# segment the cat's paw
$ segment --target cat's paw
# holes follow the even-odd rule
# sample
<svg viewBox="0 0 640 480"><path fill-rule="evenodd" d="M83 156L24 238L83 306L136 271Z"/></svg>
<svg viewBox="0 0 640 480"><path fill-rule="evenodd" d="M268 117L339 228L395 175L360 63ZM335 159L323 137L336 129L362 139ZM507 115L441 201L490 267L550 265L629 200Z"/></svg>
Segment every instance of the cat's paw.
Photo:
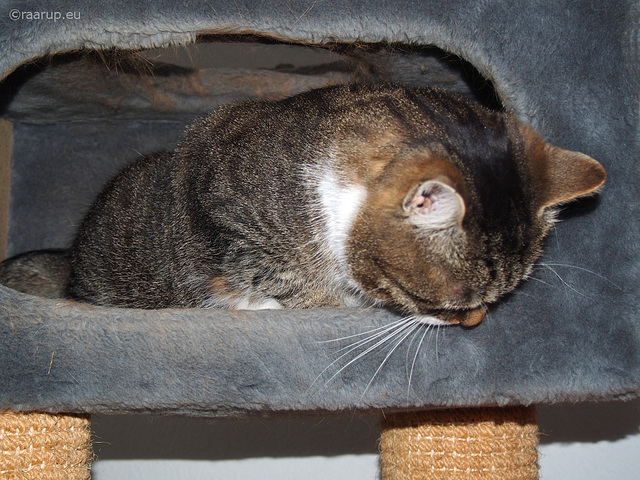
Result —
<svg viewBox="0 0 640 480"><path fill-rule="evenodd" d="M275 299L268 297L260 299L248 297L245 297L239 301L235 307L235 309L242 310L252 310L275 309L282 309L283 307L281 303Z"/></svg>
<svg viewBox="0 0 640 480"><path fill-rule="evenodd" d="M218 292L210 295L202 305L203 308L222 308L236 310L253 310L276 309L280 309L284 308L280 302L271 297L262 297L254 295L240 295L236 294L232 295L226 294L222 292Z"/></svg>

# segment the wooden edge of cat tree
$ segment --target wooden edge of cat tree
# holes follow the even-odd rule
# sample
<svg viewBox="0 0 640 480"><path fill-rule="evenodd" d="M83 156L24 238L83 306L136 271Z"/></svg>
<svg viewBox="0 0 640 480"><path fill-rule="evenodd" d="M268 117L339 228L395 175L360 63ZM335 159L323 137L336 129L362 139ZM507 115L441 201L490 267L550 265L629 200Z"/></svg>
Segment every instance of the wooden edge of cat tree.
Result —
<svg viewBox="0 0 640 480"><path fill-rule="evenodd" d="M380 458L382 480L473 480L477 479L534 480L539 478L537 462L538 431L535 407L497 407L493 408L467 408L397 413L386 415L382 421L382 433L380 443Z"/></svg>

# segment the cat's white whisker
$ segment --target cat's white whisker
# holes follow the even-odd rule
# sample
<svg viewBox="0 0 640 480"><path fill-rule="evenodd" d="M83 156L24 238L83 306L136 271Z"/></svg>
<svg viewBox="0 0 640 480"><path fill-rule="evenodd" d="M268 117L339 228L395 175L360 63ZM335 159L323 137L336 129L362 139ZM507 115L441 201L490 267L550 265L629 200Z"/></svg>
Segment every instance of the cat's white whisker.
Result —
<svg viewBox="0 0 640 480"><path fill-rule="evenodd" d="M408 329L399 339L395 340L395 344L393 346L389 351L379 366L374 373L372 377L365 388L361 396L362 397L364 396L377 376L389 359L393 353L404 341L413 332L420 327L420 322L412 321Z"/></svg>
<svg viewBox="0 0 640 480"><path fill-rule="evenodd" d="M550 287L553 287L553 285L541 279L537 278L533 276L529 276L527 280L531 280L536 281ZM514 293L521 293L516 290Z"/></svg>
<svg viewBox="0 0 640 480"><path fill-rule="evenodd" d="M325 386L329 384L334 379L344 371L356 362L370 353L389 342L395 337L402 334L403 331L412 326L409 318L407 321L403 322L381 339L361 352L344 365L325 382ZM360 347L359 345L353 348L352 348L333 362L320 374L318 378L324 374L327 370L347 355ZM381 335L377 335L379 338Z"/></svg>
<svg viewBox="0 0 640 480"><path fill-rule="evenodd" d="M379 332L366 338L353 343L337 351L340 352L348 350L345 355L342 355L339 359L356 350L359 348L371 343L378 341L373 347L376 347L385 343L401 332L408 326L410 322L406 320L395 322ZM383 339L381 340L377 340L381 338Z"/></svg>
<svg viewBox="0 0 640 480"><path fill-rule="evenodd" d="M582 292L581 292L571 285L565 280L562 277L555 269L547 264L542 264L540 265L551 271L561 282L565 287L577 294L581 296L586 298L590 298L590 297Z"/></svg>
<svg viewBox="0 0 640 480"><path fill-rule="evenodd" d="M388 331L389 328L398 324L402 323L406 321L406 319L401 319L392 323L366 331L334 339L325 340L316 342L320 344L329 343L334 343L359 337L366 335L375 333L383 330Z"/></svg>
<svg viewBox="0 0 640 480"><path fill-rule="evenodd" d="M560 243L558 234L557 227L555 223L557 215L557 211L556 211L553 216L554 217L553 219L554 223L552 227L553 235L556 244L556 248L560 249Z"/></svg>
<svg viewBox="0 0 640 480"><path fill-rule="evenodd" d="M377 339L382 337L387 334L394 331L397 327L398 329L403 328L399 323L375 334L342 348L338 350L338 353L343 351L349 349L349 353L350 352L360 347L371 343Z"/></svg>
<svg viewBox="0 0 640 480"><path fill-rule="evenodd" d="M405 322L406 324L406 319L402 319L374 330L371 331L376 333L354 343L352 343L338 350L338 353L347 350L346 352L341 355L332 362L319 374L311 385L311 388L318 380L318 379L332 367L352 352L365 345L374 341L378 338L385 335L397 328L402 329ZM325 383L326 386L333 378L343 370L341 368L329 381ZM344 338L349 339L352 335ZM366 334L367 332L362 333ZM352 337L358 336L356 335Z"/></svg>
<svg viewBox="0 0 640 480"><path fill-rule="evenodd" d="M423 328L424 331L417 346L411 363L411 367L408 375L407 396L407 400L410 394L413 375L414 370L417 359L423 343L427 333L431 332L431 336L433 334L434 326L432 325L428 325ZM409 348L406 352L409 353Z"/></svg>
<svg viewBox="0 0 640 480"><path fill-rule="evenodd" d="M622 291L622 287L617 284L606 277L592 270L579 266L570 264L562 263L557 263L541 262L536 264L545 268L554 267L560 267L569 268L584 272L592 275L600 279L601 279Z"/></svg>
<svg viewBox="0 0 640 480"><path fill-rule="evenodd" d="M410 341L407 346L407 350L405 358L405 374L409 375L408 374L407 367L409 364L409 358L411 350L411 346L412 347L414 342L419 335L419 328L412 337Z"/></svg>
<svg viewBox="0 0 640 480"><path fill-rule="evenodd" d="M435 350L435 354L436 364L439 364L439 360L438 343L438 336L440 332L441 328L442 327L438 325L437 327L436 325L436 329ZM446 328L445 331L446 333Z"/></svg>
<svg viewBox="0 0 640 480"><path fill-rule="evenodd" d="M436 338L436 357L437 355L437 347L438 333L442 325L424 323L416 316L409 316L386 325L360 333L318 343L324 343L354 339L364 337L342 348L337 352L344 352L330 364L317 376L312 385L316 384L318 380L332 368L351 354L355 355L334 372L324 384L324 388L328 385L339 375L363 358L382 348L386 345L390 347L361 394L365 395L391 357L402 345L406 345L407 351L406 355L407 395L410 394L411 384L419 352L428 336L432 338L435 332ZM417 345L415 351L411 348L417 340ZM406 343L410 337L410 343ZM410 354L414 352L410 360Z"/></svg>

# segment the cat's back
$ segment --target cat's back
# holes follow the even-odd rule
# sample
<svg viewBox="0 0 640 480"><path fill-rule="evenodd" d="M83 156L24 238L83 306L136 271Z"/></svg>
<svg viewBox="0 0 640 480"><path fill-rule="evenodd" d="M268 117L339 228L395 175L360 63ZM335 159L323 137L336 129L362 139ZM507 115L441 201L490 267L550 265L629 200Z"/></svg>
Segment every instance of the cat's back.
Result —
<svg viewBox="0 0 640 480"><path fill-rule="evenodd" d="M157 280L149 283L149 274L158 273L171 266L166 260L175 242L167 228L176 214L176 203L172 180L176 166L170 153L159 153L140 158L123 169L108 183L90 208L78 230L72 247L71 272L67 293L71 297L98 304L113 304L116 298L118 304L137 306L133 298L142 298L140 290L151 292L155 290L158 297L165 296L169 302L171 297L165 294L170 290L163 279L171 278L166 275L157 275Z"/></svg>
<svg viewBox="0 0 640 480"><path fill-rule="evenodd" d="M91 233L90 237L95 237L97 231L103 231L104 235L109 235L108 229L127 230L142 222L151 221L158 213L156 207L160 204L171 204L171 180L175 165L170 153L158 153L141 157L131 164L122 169L113 179L109 181L90 208L81 225L77 235L76 242L88 239L89 235L84 235ZM135 206L135 216L132 212L131 206Z"/></svg>

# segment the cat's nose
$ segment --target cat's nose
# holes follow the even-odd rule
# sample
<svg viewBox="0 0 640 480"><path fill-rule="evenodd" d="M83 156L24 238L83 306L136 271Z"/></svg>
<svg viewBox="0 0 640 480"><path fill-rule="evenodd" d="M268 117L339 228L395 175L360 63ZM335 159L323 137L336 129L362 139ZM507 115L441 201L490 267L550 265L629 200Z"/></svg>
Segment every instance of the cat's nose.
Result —
<svg viewBox="0 0 640 480"><path fill-rule="evenodd" d="M480 323L484 317L487 309L485 306L474 309L454 311L452 315L447 318L447 322L448 321L453 324L459 324L468 327L474 326Z"/></svg>
<svg viewBox="0 0 640 480"><path fill-rule="evenodd" d="M483 319L485 315L487 309L483 306L475 309L466 311L458 317L459 323L464 326L469 327L474 326L480 323Z"/></svg>

